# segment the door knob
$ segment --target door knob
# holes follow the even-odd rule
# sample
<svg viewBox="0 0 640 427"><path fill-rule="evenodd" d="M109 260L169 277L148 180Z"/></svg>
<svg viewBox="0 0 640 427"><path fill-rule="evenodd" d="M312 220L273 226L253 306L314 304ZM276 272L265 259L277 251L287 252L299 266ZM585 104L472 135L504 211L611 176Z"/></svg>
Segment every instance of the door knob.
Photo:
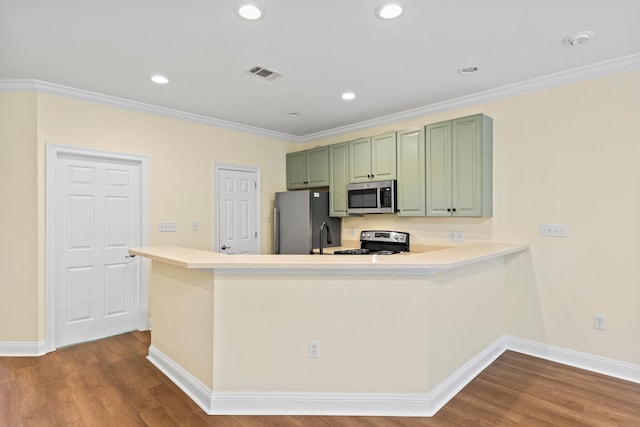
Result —
<svg viewBox="0 0 640 427"><path fill-rule="evenodd" d="M222 245L221 248L223 250L230 249L231 247L224 245Z"/></svg>

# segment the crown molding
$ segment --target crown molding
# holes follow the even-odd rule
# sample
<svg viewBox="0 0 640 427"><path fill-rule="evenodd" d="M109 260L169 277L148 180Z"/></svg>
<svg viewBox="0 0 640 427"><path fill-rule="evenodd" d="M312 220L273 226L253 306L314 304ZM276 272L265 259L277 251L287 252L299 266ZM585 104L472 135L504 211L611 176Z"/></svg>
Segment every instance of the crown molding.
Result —
<svg viewBox="0 0 640 427"><path fill-rule="evenodd" d="M5 79L0 81L0 93L7 93L30 92L51 94L128 110L156 115L208 125L233 130L250 133L271 138L296 142L300 142L298 137L289 134L241 124L177 110L112 96L52 83L30 79Z"/></svg>
<svg viewBox="0 0 640 427"><path fill-rule="evenodd" d="M125 109L168 117L283 140L302 143L333 137L374 127L412 119L527 94L607 76L640 69L640 54L631 55L533 79L437 103L328 130L300 136L265 129L153 105L37 80L27 79L0 79L0 93L25 92L47 93Z"/></svg>
<svg viewBox="0 0 640 427"><path fill-rule="evenodd" d="M640 69L640 53L627 56L537 78L457 98L373 119L299 137L299 142L307 142L332 137L373 127L385 125L476 105L489 102L518 96L607 76Z"/></svg>

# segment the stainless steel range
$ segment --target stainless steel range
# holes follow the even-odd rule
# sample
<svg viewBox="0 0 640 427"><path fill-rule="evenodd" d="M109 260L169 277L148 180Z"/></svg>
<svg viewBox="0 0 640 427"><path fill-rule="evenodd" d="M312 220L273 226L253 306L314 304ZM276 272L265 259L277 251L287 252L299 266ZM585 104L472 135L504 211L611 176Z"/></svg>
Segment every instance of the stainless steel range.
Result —
<svg viewBox="0 0 640 427"><path fill-rule="evenodd" d="M371 230L369 231L361 231L360 236L361 247L358 249L350 249L335 251L334 254L339 255L365 255L363 254L388 255L409 251L409 242L410 238L409 233L393 231Z"/></svg>

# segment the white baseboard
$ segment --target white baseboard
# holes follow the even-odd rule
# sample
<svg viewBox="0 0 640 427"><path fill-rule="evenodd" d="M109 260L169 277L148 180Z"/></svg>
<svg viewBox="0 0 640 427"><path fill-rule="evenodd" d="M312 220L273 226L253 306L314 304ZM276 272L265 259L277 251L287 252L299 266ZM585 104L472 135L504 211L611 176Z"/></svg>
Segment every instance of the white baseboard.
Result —
<svg viewBox="0 0 640 427"><path fill-rule="evenodd" d="M155 347L152 344L149 348L149 352L147 359L153 364L183 391L199 406L206 412L210 414L211 389Z"/></svg>
<svg viewBox="0 0 640 427"><path fill-rule="evenodd" d="M325 393L303 392L223 392L211 390L155 347L150 346L148 359L166 375L209 415L325 415L429 417L433 415L505 350L505 340L503 336L465 364L429 393L406 394L402 393Z"/></svg>
<svg viewBox="0 0 640 427"><path fill-rule="evenodd" d="M211 399L212 410L208 414L225 415L322 415L345 416L429 416L430 398L428 394L364 393L325 393L303 392L213 392Z"/></svg>
<svg viewBox="0 0 640 427"><path fill-rule="evenodd" d="M37 342L0 342L0 357L32 357L44 355L46 351L45 341L39 341Z"/></svg>
<svg viewBox="0 0 640 427"><path fill-rule="evenodd" d="M563 364L625 380L637 383L640 383L640 366L611 359L592 355L524 339L511 336L506 337L506 345L507 349Z"/></svg>
<svg viewBox="0 0 640 427"><path fill-rule="evenodd" d="M433 395L433 400L429 416L432 416L454 397L458 393L479 374L496 360L506 349L507 336L502 336L466 363L434 388L429 395Z"/></svg>

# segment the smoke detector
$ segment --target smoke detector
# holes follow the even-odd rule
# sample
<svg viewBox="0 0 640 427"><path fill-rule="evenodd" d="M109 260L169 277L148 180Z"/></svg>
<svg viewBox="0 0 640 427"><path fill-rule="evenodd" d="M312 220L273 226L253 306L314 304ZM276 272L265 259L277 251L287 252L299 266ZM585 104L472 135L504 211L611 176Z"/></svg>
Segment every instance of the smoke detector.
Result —
<svg viewBox="0 0 640 427"><path fill-rule="evenodd" d="M577 46L585 43L589 41L595 35L595 31L581 31L568 36L563 39L563 43L570 46Z"/></svg>
<svg viewBox="0 0 640 427"><path fill-rule="evenodd" d="M274 80L282 76L282 74L276 71L268 69L258 65L256 65L248 70L247 72L254 75L267 80Z"/></svg>

